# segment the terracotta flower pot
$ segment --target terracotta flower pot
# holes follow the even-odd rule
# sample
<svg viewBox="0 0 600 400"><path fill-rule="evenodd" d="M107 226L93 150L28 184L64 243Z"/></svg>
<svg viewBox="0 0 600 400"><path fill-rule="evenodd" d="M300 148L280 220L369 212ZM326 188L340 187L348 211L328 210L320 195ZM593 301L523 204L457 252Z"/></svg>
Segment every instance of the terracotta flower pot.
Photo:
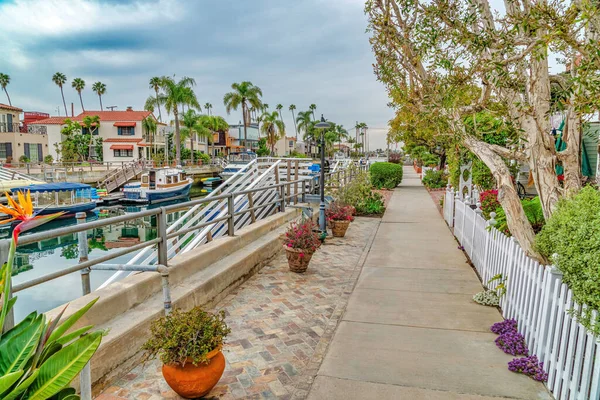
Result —
<svg viewBox="0 0 600 400"><path fill-rule="evenodd" d="M290 248L286 246L285 249L288 262L289 268L292 272L301 273L306 271L313 254L313 252L307 250Z"/></svg>
<svg viewBox="0 0 600 400"><path fill-rule="evenodd" d="M332 222L331 220L332 226L332 232L334 237L344 237L349 226L350 222L351 221L345 220L333 220Z"/></svg>
<svg viewBox="0 0 600 400"><path fill-rule="evenodd" d="M183 368L179 364L163 365L162 369L163 377L168 384L176 393L185 398L197 398L205 396L219 381L225 369L225 358L220 348L210 352L207 356L210 360L208 364L199 363L197 366L188 361Z"/></svg>

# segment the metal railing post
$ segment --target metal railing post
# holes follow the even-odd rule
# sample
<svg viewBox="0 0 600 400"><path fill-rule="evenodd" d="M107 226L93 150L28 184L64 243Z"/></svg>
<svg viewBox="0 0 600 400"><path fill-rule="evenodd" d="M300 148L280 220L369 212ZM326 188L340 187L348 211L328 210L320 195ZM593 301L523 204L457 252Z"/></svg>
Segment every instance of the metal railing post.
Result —
<svg viewBox="0 0 600 400"><path fill-rule="evenodd" d="M303 181L301 183L301 203L306 203L306 183L307 182Z"/></svg>
<svg viewBox="0 0 600 400"><path fill-rule="evenodd" d="M228 235L230 236L234 236L235 234L234 217L235 210L234 209L234 198L232 193L231 195L229 195L227 199L228 213L228 220L227 218L228 226Z"/></svg>
<svg viewBox="0 0 600 400"><path fill-rule="evenodd" d="M169 274L168 267L159 265L157 270L161 273L161 277L163 293L164 310L166 317L170 314L172 310L172 303L170 291L169 280Z"/></svg>
<svg viewBox="0 0 600 400"><path fill-rule="evenodd" d="M164 207L161 207L160 212L157 216L157 232L160 239L159 243L157 245L158 263L168 268L168 262L167 264L168 257L167 250L168 252L167 233L167 224L166 211Z"/></svg>
<svg viewBox="0 0 600 400"><path fill-rule="evenodd" d="M9 251L11 242L8 238L4 240L0 240L0 265L4 265L8 260ZM4 327L0 327L4 332L14 327L14 312L12 307L7 315L6 315L4 323ZM8 301L12 296L12 278L10 281L9 299L3 299L3 301Z"/></svg>
<svg viewBox="0 0 600 400"><path fill-rule="evenodd" d="M88 250L87 235L87 231L78 232L78 241L79 263L88 261ZM82 291L83 295L91 294L90 273L90 268L85 268L80 271L81 275ZM78 212L76 215L77 225L82 224L86 222L86 213L82 212Z"/></svg>
<svg viewBox="0 0 600 400"><path fill-rule="evenodd" d="M280 212L285 212L285 198L286 196L285 185L281 185L283 186L280 186L280 192L279 194L280 198Z"/></svg>

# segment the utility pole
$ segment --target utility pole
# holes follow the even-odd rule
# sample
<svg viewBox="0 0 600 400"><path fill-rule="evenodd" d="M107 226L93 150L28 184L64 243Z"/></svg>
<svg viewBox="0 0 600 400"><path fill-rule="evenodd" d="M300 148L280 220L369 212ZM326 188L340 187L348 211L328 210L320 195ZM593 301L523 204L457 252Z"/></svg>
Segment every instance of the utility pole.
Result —
<svg viewBox="0 0 600 400"><path fill-rule="evenodd" d="M118 106L107 106L106 108L110 110L111 111L112 111L116 108L118 108Z"/></svg>

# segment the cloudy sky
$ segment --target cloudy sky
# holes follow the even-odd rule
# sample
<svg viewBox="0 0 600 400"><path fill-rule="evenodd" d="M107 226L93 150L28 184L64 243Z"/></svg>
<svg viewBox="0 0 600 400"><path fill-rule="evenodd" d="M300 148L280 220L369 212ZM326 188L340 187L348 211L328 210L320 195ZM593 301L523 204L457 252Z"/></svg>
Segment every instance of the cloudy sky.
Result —
<svg viewBox="0 0 600 400"><path fill-rule="evenodd" d="M197 80L196 92L201 104L213 103L213 112L225 116L231 124L241 120L241 113L226 115L221 99L232 83L247 80L263 88L264 100L273 109L278 102L284 105L284 119L290 135L294 130L289 105L293 103L300 112L314 102L326 118L350 128L358 121L365 121L372 129L371 148L384 147L387 122L393 115L383 85L375 80L372 70L373 57L369 46L362 0L140 0L136 1L106 0L0 0L0 71L10 75L11 82L8 88L13 104L27 110L57 114L57 106L64 115L59 89L50 79L57 70L67 75L69 84L65 89L67 104L74 103L76 115L80 110L77 94L70 86L72 78L81 77L87 82L83 97L86 109L99 109L98 99L90 88L95 81L102 81L108 86L103 100L104 106L116 105L119 111L130 105L140 110L151 91L147 88L149 77L160 75L190 76ZM0 93L0 102L7 102Z"/></svg>

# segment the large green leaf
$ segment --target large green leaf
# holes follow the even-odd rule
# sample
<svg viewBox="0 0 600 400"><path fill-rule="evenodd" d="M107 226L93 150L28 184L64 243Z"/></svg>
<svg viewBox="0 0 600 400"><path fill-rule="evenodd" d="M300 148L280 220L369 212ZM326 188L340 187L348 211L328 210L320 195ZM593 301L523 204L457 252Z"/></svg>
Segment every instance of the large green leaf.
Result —
<svg viewBox="0 0 600 400"><path fill-rule="evenodd" d="M58 339L82 317L98 300L100 298L96 298L68 318L60 325L53 331L49 339L50 342Z"/></svg>
<svg viewBox="0 0 600 400"><path fill-rule="evenodd" d="M33 372L31 376L30 376L21 383L7 395L2 397L2 400L14 400L18 398L33 382L37 377L39 373L39 369Z"/></svg>
<svg viewBox="0 0 600 400"><path fill-rule="evenodd" d="M56 342L62 345L66 345L67 344L73 340L84 334L88 331L93 328L93 325L88 325L63 336L59 338Z"/></svg>
<svg viewBox="0 0 600 400"><path fill-rule="evenodd" d="M43 318L41 315L33 322L27 328L17 335L0 345L0 375L13 372L22 369L29 359L36 351L43 329Z"/></svg>
<svg viewBox="0 0 600 400"><path fill-rule="evenodd" d="M102 336L102 332L95 332L82 337L53 355L46 362L41 365L38 377L28 390L27 395L27 399L34 400L44 400L52 396L68 385L83 368L93 355L100 344Z"/></svg>
<svg viewBox="0 0 600 400"><path fill-rule="evenodd" d="M35 311L30 314L18 324L3 334L0 341L0 345L12 337L13 337L20 333L25 329L37 318L38 314Z"/></svg>
<svg viewBox="0 0 600 400"><path fill-rule="evenodd" d="M64 400L70 397L71 396L76 395L76 391L74 388L68 387L63 389L58 393L57 394L52 396L49 400Z"/></svg>
<svg viewBox="0 0 600 400"><path fill-rule="evenodd" d="M4 376L0 377L0 395L6 391L24 374L24 370L20 370L12 373L6 374Z"/></svg>

